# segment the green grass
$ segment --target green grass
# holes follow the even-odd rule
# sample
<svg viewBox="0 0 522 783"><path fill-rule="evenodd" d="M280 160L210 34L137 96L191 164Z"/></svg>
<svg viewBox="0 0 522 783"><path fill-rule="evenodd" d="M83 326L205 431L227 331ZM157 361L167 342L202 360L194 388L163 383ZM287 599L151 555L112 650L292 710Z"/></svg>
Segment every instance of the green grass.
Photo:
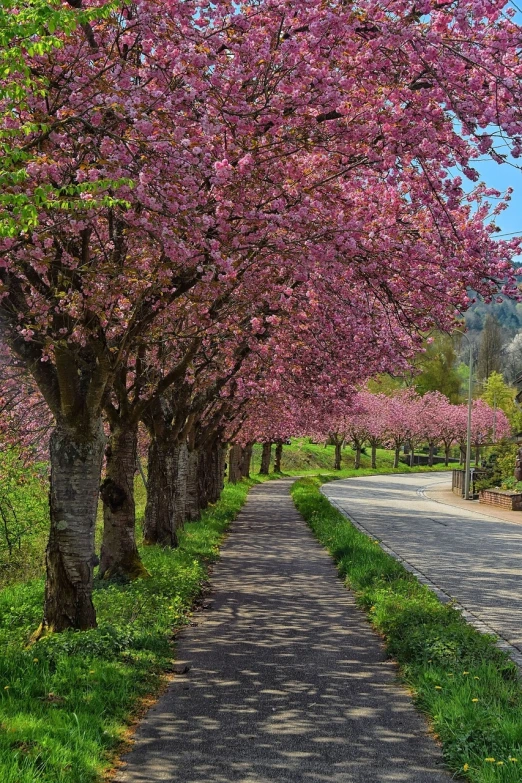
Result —
<svg viewBox="0 0 522 783"><path fill-rule="evenodd" d="M516 666L495 646L493 638L481 634L463 620L459 612L450 605L444 605L397 562L383 551L375 541L359 531L319 493L322 477L306 477L295 483L292 492L295 504L319 540L333 555L341 576L356 595L359 605L366 610L374 626L385 638L388 652L400 663L402 677L412 690L416 704L429 717L436 735L440 738L446 763L455 776L479 783L519 783L522 779L522 690Z"/></svg>
<svg viewBox="0 0 522 783"><path fill-rule="evenodd" d="M251 482L246 482L233 486L227 485L219 502L205 511L200 521L185 525L177 551L148 546L140 551L151 578L124 585L97 584L94 595L99 625L97 629L85 632L69 632L47 637L27 648L27 640L40 622L43 597L43 578L5 588L0 594L0 778L3 783L92 783L99 780L125 735L126 727L145 697L158 691L163 673L173 658L172 633L187 621L193 603L206 579L209 565L215 560L223 533L244 502ZM144 495L138 496L138 515L142 514Z"/></svg>
<svg viewBox="0 0 522 783"><path fill-rule="evenodd" d="M281 468L283 473L287 475L303 475L316 474L320 471L333 471L334 465L334 446L327 446L323 444L311 443L308 437L302 438L293 438L290 444L283 447L283 451ZM336 477L345 477L345 471L354 469L355 451L348 445L342 449L341 471L336 473ZM385 449L377 449L377 464L380 472L392 470L393 458L393 452ZM260 469L262 444L255 444L253 449L252 466L252 473L257 474ZM357 474L364 475L364 470L371 470L371 449L367 447L361 457L361 468ZM396 472L418 472L418 467L412 468L402 463L400 467ZM443 464L435 466L431 470L446 470ZM275 446L272 446L272 462L269 470L273 470L273 462Z"/></svg>

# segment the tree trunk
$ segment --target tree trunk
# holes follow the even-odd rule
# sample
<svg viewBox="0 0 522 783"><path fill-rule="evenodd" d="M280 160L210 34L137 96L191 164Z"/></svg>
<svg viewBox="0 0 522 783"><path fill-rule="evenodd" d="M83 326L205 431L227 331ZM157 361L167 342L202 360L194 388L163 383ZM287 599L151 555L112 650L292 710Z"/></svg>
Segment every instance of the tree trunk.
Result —
<svg viewBox="0 0 522 783"><path fill-rule="evenodd" d="M334 464L334 470L340 470L341 468L342 445L342 442L335 442L334 447L335 445Z"/></svg>
<svg viewBox="0 0 522 783"><path fill-rule="evenodd" d="M376 451L377 447L375 443L371 444L371 467L372 469L376 469Z"/></svg>
<svg viewBox="0 0 522 783"><path fill-rule="evenodd" d="M243 457L243 448L238 444L233 444L230 449L229 454L229 468L228 479L229 483L235 484L241 480L242 476L241 469L241 465ZM212 470L211 465L212 459L210 456L210 460L207 460L206 470L208 471Z"/></svg>
<svg viewBox="0 0 522 783"><path fill-rule="evenodd" d="M47 572L43 621L37 635L72 628L81 630L96 627L96 618L92 598L93 570L95 563L94 538L101 469L105 442L101 419L96 420L89 436L83 437L63 424L57 424L50 439L51 476L50 481L50 533L46 553L46 568Z"/></svg>
<svg viewBox="0 0 522 783"><path fill-rule="evenodd" d="M200 502L200 506L202 510L208 506L210 493L208 475L209 477L209 456L208 449L204 446L199 450L198 473L198 489ZM229 471L230 469L230 451L229 453Z"/></svg>
<svg viewBox="0 0 522 783"><path fill-rule="evenodd" d="M476 446L475 455L475 467L477 467L479 466L480 456L480 446Z"/></svg>
<svg viewBox="0 0 522 783"><path fill-rule="evenodd" d="M253 444L248 442L242 451L242 457L240 463L240 470L241 476L246 478L250 478L250 466L252 455Z"/></svg>
<svg viewBox="0 0 522 783"><path fill-rule="evenodd" d="M393 467L398 469L399 465L400 449L400 444L395 446L394 455Z"/></svg>
<svg viewBox="0 0 522 783"><path fill-rule="evenodd" d="M262 450L261 466L259 473L262 475L268 475L270 466L271 456L271 452L272 442L263 443Z"/></svg>
<svg viewBox="0 0 522 783"><path fill-rule="evenodd" d="M355 469L359 469L361 465L361 446L360 444L356 444L356 451L355 456L354 467Z"/></svg>
<svg viewBox="0 0 522 783"><path fill-rule="evenodd" d="M198 470L200 455L198 449L194 448L188 451L187 466L187 486L186 509L186 515L188 520L195 520L199 518L201 512L198 474Z"/></svg>
<svg viewBox="0 0 522 783"><path fill-rule="evenodd" d="M101 486L100 494L104 505L104 527L99 570L99 576L104 579L133 579L148 575L140 559L136 545L135 524L134 478L137 464L137 426L124 422L118 422L112 429L106 453L106 476Z"/></svg>
<svg viewBox="0 0 522 783"><path fill-rule="evenodd" d="M218 501L221 495L224 485L225 459L226 453L225 449L220 441L215 441L210 451L210 489L209 502L214 503Z"/></svg>
<svg viewBox="0 0 522 783"><path fill-rule="evenodd" d="M188 466L188 453L186 444L166 439L152 438L149 449L147 497L144 526L144 539L146 543L174 547L178 545L177 529L184 523L187 494Z"/></svg>
<svg viewBox="0 0 522 783"><path fill-rule="evenodd" d="M283 449L283 441L278 441L276 445L275 453L274 468L274 473L281 473L281 464Z"/></svg>
<svg viewBox="0 0 522 783"><path fill-rule="evenodd" d="M428 464L429 466L433 466L434 462L434 445L433 443L429 443L429 447Z"/></svg>
<svg viewBox="0 0 522 783"><path fill-rule="evenodd" d="M198 469L199 473L199 486L201 507L204 508L210 503L215 503L219 498L224 486L225 465L226 457L226 449L220 441L215 441L211 444L208 444L200 449L200 457ZM229 453L229 471L231 462L231 450Z"/></svg>
<svg viewBox="0 0 522 783"><path fill-rule="evenodd" d="M410 467L413 467L415 463L415 451L413 446L411 446L410 459Z"/></svg>
<svg viewBox="0 0 522 783"><path fill-rule="evenodd" d="M450 446L445 446L445 466L448 466L449 462L450 450Z"/></svg>

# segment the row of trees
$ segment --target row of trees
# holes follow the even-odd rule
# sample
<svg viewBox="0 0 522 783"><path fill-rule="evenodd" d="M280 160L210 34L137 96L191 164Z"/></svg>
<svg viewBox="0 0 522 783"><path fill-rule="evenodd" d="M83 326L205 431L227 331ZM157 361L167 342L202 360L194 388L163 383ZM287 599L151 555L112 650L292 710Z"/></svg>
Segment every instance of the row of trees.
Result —
<svg viewBox="0 0 522 783"><path fill-rule="evenodd" d="M422 396L407 388L390 395L362 391L355 394L348 403L337 405L329 411L322 409L318 411L286 408L284 416L271 416L269 421L263 422L258 405L241 431L242 440L234 445L232 453L232 481L248 474L252 443L249 437L263 439L261 473L267 473L272 443L276 443L276 457L274 468L276 472L281 469L281 453L284 442L290 437L310 435L317 441L327 441L335 446L334 470L341 469L342 447L350 443L355 451L354 468L360 468L362 451L366 446L371 448L371 467L376 468L376 452L379 447L394 449L394 467L398 467L401 447L408 446L410 450L410 463L414 465L414 452L421 446L428 446L428 464L433 465L435 450L441 447L444 452L444 462L448 464L452 446L459 446L461 455L465 453L468 411L467 405L454 405L440 392L429 392ZM511 434L511 424L503 410L491 407L482 399L473 400L471 424L471 444L476 450L476 462L481 447L498 442Z"/></svg>
<svg viewBox="0 0 522 783"><path fill-rule="evenodd" d="M92 627L96 621L92 600L95 519L101 478L104 527L99 569L104 578L142 574L136 543L133 487L140 426L149 434L146 540L175 546L177 526L219 495L223 475L224 445L239 435L255 405L272 412L279 403L308 410L317 398L325 412L337 401L351 398L355 386L376 373L404 370L421 341L419 334L433 328L451 329L455 311L467 308L470 286L486 298L516 289L510 263L519 241L493 241L492 209L487 198L501 196L477 183L470 194L455 170L475 183L474 157L488 155L498 160L495 132L519 155L522 137L519 29L501 3L465 0L456 8L438 3L368 2L356 11L342 2L271 0L241 3L183 0L100 5L96 0L69 0L69 14L79 13L77 33L45 17L27 45L24 26L11 30L12 51L24 53L24 67L0 72L0 136L9 153L5 202L9 218L0 240L0 328L6 378L17 367L20 399L3 401L12 413L38 398L42 425L50 424L50 529L43 630ZM13 112L15 88L24 97Z"/></svg>

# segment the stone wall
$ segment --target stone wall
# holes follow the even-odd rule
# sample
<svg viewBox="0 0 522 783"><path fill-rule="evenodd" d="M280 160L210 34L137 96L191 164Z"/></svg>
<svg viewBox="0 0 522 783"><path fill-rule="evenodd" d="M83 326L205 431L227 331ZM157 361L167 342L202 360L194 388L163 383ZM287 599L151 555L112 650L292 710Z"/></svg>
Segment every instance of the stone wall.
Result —
<svg viewBox="0 0 522 783"><path fill-rule="evenodd" d="M513 493L495 490L484 490L479 493L479 502L485 504L499 507L510 510L522 510L522 493Z"/></svg>

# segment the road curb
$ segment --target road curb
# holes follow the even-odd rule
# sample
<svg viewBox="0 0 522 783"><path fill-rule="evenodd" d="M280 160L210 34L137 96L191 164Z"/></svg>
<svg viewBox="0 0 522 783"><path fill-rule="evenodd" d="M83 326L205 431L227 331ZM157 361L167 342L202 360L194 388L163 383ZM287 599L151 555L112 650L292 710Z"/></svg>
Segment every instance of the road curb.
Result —
<svg viewBox="0 0 522 783"><path fill-rule="evenodd" d="M517 666L522 674L522 651L513 645L489 626L443 590L425 575L367 529L356 519L345 511L338 502L331 498L323 491L323 487L320 487L320 492L327 500L333 506L361 532L378 543L382 550L392 557L417 578L420 582L431 590L439 599L443 603L451 603L460 612L464 619L480 632L496 638L496 646L506 652Z"/></svg>

